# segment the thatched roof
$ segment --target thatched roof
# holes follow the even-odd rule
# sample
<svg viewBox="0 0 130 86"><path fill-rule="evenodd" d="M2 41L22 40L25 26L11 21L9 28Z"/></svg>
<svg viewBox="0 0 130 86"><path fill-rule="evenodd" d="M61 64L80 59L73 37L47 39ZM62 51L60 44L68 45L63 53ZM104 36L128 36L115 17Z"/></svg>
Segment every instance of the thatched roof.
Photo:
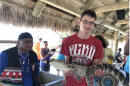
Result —
<svg viewBox="0 0 130 86"><path fill-rule="evenodd" d="M35 27L39 28L40 27L48 27L53 30L58 31L56 30L64 32L65 31L71 31L75 28L79 28L77 25L80 15L81 12L86 9L90 9L90 8L95 10L98 16L97 23L97 25L93 31L93 34L100 34L108 38L113 39L116 31L120 30L119 31L121 34L121 39L124 38L126 31L129 28L128 23L129 19L128 21L129 16L128 13L129 13L128 6L129 8L128 0L0 0L0 22L7 23L11 23L14 25L20 26ZM115 10L121 10L122 8L125 12L125 19L121 20L123 21L118 21L117 16L117 11Z"/></svg>
<svg viewBox="0 0 130 86"><path fill-rule="evenodd" d="M13 25L24 26L22 25L29 27L49 27L53 29L53 30L57 30L64 31L64 29L71 29L70 23L69 21L65 21L59 18L55 18L54 16L62 16L62 15L55 13L54 12L53 16L51 15L47 15L53 11L50 12L49 10L45 10L47 11L39 17L35 17L32 15L32 11L34 10L29 9L21 8L23 7L18 7L7 4L3 4L2 7L2 9L0 9L0 18L1 22L10 23L15 24ZM9 0L11 1L13 0ZM35 4L34 5L35 7Z"/></svg>

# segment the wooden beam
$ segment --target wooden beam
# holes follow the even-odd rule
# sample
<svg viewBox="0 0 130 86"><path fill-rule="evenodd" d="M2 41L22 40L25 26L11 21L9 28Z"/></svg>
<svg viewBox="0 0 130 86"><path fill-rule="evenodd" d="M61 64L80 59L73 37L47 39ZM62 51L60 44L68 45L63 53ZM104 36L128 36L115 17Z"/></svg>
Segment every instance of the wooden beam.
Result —
<svg viewBox="0 0 130 86"><path fill-rule="evenodd" d="M127 24L129 23L129 20L118 20L118 21L115 25Z"/></svg>
<svg viewBox="0 0 130 86"><path fill-rule="evenodd" d="M129 22L129 20L118 20L116 24L114 25L117 27L119 27L123 24L128 24Z"/></svg>
<svg viewBox="0 0 130 86"><path fill-rule="evenodd" d="M83 5L82 10L85 10L90 8L92 1L93 0L88 0L86 4Z"/></svg>
<svg viewBox="0 0 130 86"><path fill-rule="evenodd" d="M62 10L72 14L78 17L80 17L80 11L82 10L79 10L75 9L75 10L71 8L74 8L67 5L65 5L65 2L64 4L62 0L39 0L45 3L55 7ZM66 7L65 8L65 6L66 6Z"/></svg>
<svg viewBox="0 0 130 86"><path fill-rule="evenodd" d="M81 10L76 11L78 10L74 10L70 9L73 8L68 6L69 7L65 7L65 4L61 2L63 1L59 1L59 2L55 0L39 0L41 1L55 7L67 12L72 14L78 17L80 17L80 14ZM101 7L99 7L94 9L97 14L100 13L111 11L116 10L129 8L129 2L120 2L122 3L118 3L114 4ZM61 3L62 3L62 4L61 5Z"/></svg>
<svg viewBox="0 0 130 86"><path fill-rule="evenodd" d="M82 6L86 5L87 4L80 0L74 0L77 4L81 5ZM74 1L72 0L70 0L72 1Z"/></svg>
<svg viewBox="0 0 130 86"><path fill-rule="evenodd" d="M113 26L104 22L101 22L100 24L105 27L111 29L115 31L118 31L124 35L126 35L126 33L124 31L120 30L115 26Z"/></svg>
<svg viewBox="0 0 130 86"><path fill-rule="evenodd" d="M68 19L73 19L74 17L66 14L62 12L61 12L49 7L46 7L47 9L48 10L59 13L60 14L64 16L65 17L70 18Z"/></svg>
<svg viewBox="0 0 130 86"><path fill-rule="evenodd" d="M104 15L103 21L104 20L105 20L111 16L115 15L113 14L115 13L111 11L108 15Z"/></svg>
<svg viewBox="0 0 130 86"><path fill-rule="evenodd" d="M126 25L121 29L124 30L128 28L130 27L127 25Z"/></svg>
<svg viewBox="0 0 130 86"><path fill-rule="evenodd" d="M0 40L0 43L5 43L16 44L17 42L18 41L10 40Z"/></svg>
<svg viewBox="0 0 130 86"><path fill-rule="evenodd" d="M99 12L100 13L111 11L116 10L122 9L126 9L129 8L129 2L119 2L121 3L117 3L110 5L108 5L100 7L94 9L98 15Z"/></svg>
<svg viewBox="0 0 130 86"><path fill-rule="evenodd" d="M35 6L33 10L32 15L36 17L40 17L41 16L44 9L46 5L46 4L40 1L38 1Z"/></svg>

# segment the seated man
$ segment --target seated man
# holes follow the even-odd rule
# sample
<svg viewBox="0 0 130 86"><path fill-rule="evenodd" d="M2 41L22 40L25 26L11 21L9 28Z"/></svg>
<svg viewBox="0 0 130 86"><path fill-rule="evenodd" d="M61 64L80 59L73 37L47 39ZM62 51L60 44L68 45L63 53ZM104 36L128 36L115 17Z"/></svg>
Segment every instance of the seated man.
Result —
<svg viewBox="0 0 130 86"><path fill-rule="evenodd" d="M3 85L3 86L7 85L8 86L40 86L39 75L39 67L38 58L35 52L33 51L32 50L33 43L33 39L31 34L27 32L23 33L21 33L18 38L18 41L17 46L3 51L2 52L0 55L0 81Z"/></svg>

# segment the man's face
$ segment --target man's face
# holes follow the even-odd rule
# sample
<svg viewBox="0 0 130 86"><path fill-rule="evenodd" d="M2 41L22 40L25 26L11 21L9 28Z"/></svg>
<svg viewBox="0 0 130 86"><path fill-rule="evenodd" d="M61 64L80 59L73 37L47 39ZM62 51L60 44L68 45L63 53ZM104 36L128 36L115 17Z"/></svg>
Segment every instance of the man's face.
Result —
<svg viewBox="0 0 130 86"><path fill-rule="evenodd" d="M91 32L95 25L95 18L92 17L88 15L85 15L79 23L80 27L80 31L83 32L87 33L91 33Z"/></svg>
<svg viewBox="0 0 130 86"><path fill-rule="evenodd" d="M32 50L33 44L33 39L29 38L25 38L21 40L20 39L18 44L19 46L19 47L26 51L28 51Z"/></svg>

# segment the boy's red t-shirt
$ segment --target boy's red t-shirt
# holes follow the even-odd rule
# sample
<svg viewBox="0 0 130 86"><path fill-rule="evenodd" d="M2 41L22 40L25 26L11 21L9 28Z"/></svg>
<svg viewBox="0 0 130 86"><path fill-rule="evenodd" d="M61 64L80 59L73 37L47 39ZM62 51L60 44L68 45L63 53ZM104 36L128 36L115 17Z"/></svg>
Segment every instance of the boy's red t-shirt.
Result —
<svg viewBox="0 0 130 86"><path fill-rule="evenodd" d="M98 59L103 58L103 51L102 42L101 44L100 40L96 39L95 37L91 36L87 39L81 39L76 35L78 34L75 34L65 39L64 40L62 44L61 51L61 53L67 56L71 56L72 58L72 64L73 62L84 65L86 66L91 65L93 59ZM87 86L86 80L85 78L81 79L81 81L80 82L76 80L77 79L72 76L66 76L66 86Z"/></svg>

